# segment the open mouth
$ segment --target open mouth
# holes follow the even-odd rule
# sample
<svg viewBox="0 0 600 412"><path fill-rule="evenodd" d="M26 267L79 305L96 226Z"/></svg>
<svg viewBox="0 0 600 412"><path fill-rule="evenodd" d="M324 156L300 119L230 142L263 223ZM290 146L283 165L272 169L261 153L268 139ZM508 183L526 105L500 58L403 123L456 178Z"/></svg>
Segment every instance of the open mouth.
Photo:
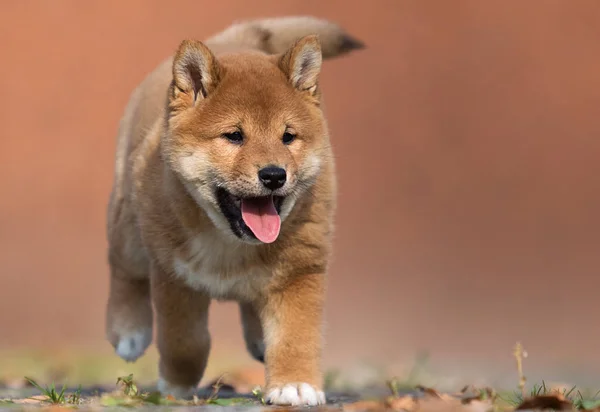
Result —
<svg viewBox="0 0 600 412"><path fill-rule="evenodd" d="M264 243L271 243L276 240L280 232L281 220L279 215L284 197L271 195L259 197L239 197L235 196L223 188L218 188L216 192L217 200L222 212L227 219L233 232L240 238L247 237L259 240Z"/></svg>

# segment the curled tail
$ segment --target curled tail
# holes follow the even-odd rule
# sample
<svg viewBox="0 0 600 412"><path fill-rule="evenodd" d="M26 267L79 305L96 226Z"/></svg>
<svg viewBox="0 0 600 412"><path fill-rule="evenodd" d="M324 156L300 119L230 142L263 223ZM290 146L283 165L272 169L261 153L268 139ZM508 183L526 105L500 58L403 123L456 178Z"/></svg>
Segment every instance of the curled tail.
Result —
<svg viewBox="0 0 600 412"><path fill-rule="evenodd" d="M217 52L222 52L249 49L259 50L271 54L283 53L298 39L306 35L315 34L319 35L323 58L332 58L366 47L363 43L345 32L342 28L333 22L309 16L293 16L289 17L270 18L236 22L223 31L204 41L207 46Z"/></svg>

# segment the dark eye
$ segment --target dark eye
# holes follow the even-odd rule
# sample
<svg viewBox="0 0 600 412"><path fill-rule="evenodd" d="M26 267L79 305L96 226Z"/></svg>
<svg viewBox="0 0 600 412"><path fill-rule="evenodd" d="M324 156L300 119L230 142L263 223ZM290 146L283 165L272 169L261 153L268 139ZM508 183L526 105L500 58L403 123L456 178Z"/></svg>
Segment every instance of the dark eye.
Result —
<svg viewBox="0 0 600 412"><path fill-rule="evenodd" d="M283 135L282 140L285 145L292 143L296 137L296 135L286 131Z"/></svg>
<svg viewBox="0 0 600 412"><path fill-rule="evenodd" d="M239 131L235 131L237 132L228 133L224 133L223 136L231 142L233 143L240 144L242 143L244 138L243 137L242 133Z"/></svg>

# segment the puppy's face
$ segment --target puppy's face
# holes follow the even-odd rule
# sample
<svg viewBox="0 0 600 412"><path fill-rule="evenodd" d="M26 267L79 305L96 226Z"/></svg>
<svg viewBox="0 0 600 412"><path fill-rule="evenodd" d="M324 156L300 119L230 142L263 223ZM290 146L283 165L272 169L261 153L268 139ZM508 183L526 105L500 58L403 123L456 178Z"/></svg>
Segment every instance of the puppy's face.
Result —
<svg viewBox="0 0 600 412"><path fill-rule="evenodd" d="M170 90L168 132L163 141L163 152L170 166L180 178L190 193L219 229L249 243L271 243L277 239L282 221L287 217L297 201L315 181L328 152L328 138L324 119L319 104L317 80L321 65L321 54L317 37L309 36L302 39L281 56L269 56L251 53L228 55L218 59L200 42L183 42L175 58L173 68L174 81Z"/></svg>

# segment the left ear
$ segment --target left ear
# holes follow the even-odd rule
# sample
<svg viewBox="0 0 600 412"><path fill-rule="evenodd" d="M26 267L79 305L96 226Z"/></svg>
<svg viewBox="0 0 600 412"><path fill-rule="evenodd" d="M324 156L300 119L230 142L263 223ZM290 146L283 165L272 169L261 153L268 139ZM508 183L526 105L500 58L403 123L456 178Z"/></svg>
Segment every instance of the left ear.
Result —
<svg viewBox="0 0 600 412"><path fill-rule="evenodd" d="M312 96L316 94L318 83L318 78L321 70L322 60L322 56L320 42L317 35L309 35L300 39L285 52L279 59L279 66L286 75L293 86L300 91L308 91Z"/></svg>

